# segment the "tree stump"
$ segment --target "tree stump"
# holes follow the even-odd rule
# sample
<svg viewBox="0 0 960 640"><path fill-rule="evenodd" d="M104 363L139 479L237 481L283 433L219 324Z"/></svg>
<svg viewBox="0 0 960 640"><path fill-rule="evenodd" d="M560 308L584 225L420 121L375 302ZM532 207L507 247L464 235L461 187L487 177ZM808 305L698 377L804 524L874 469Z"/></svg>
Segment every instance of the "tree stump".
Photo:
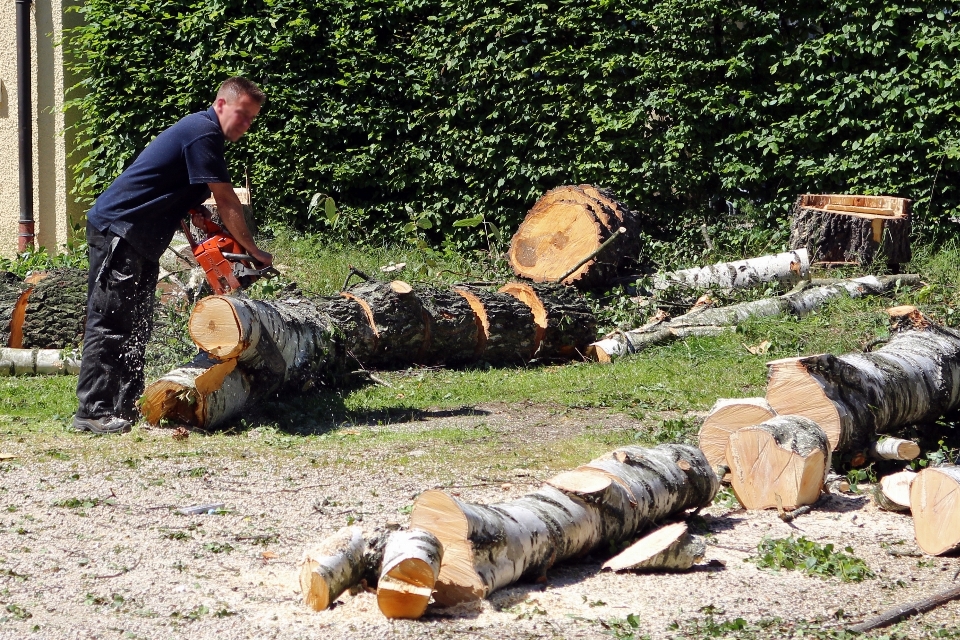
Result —
<svg viewBox="0 0 960 640"><path fill-rule="evenodd" d="M525 303L533 313L536 329L534 355L538 359L561 358L581 358L586 348L596 337L596 318L584 298L572 292L570 288L562 285L544 283L540 284L529 284L521 282L505 284L499 291L513 296Z"/></svg>
<svg viewBox="0 0 960 640"><path fill-rule="evenodd" d="M924 468L913 481L910 490L910 505L914 520L916 538L919 547L926 553L933 555L939 555L953 551L960 547L960 467L954 466Z"/></svg>
<svg viewBox="0 0 960 640"><path fill-rule="evenodd" d="M637 254L639 221L634 213L615 200L611 193L588 185L559 187L546 193L528 213L513 237L508 254L508 261L518 276L538 282L556 282L582 260L596 250L620 227L625 227L626 233L610 246L564 279L562 284L571 284L583 290L608 286L617 275L619 269Z"/></svg>
<svg viewBox="0 0 960 640"><path fill-rule="evenodd" d="M799 197L794 207L789 245L791 249L807 248L811 262L855 262L861 264L870 264L879 256L894 269L911 260L910 233L910 199L882 196L821 195L806 194Z"/></svg>

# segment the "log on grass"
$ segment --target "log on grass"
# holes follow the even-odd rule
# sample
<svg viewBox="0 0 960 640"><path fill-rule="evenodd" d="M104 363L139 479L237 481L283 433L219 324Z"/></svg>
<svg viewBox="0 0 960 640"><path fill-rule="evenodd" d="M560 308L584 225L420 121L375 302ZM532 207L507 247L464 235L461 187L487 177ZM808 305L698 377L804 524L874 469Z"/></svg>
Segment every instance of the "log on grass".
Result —
<svg viewBox="0 0 960 640"><path fill-rule="evenodd" d="M427 340L429 316L425 312L422 304L410 284L398 280L387 282L369 280L352 286L340 295L360 302L367 313L377 338L376 347L363 363L366 366L380 367L401 365L405 366L424 358L428 345Z"/></svg>
<svg viewBox="0 0 960 640"><path fill-rule="evenodd" d="M647 528L688 509L696 509L710 504L719 486L716 476L699 449L683 445L660 445L655 448L625 447L549 480L540 490L517 499L488 506L466 503L441 491L428 491L417 497L411 517L411 526L433 532L444 546L444 558L437 584L436 601L445 605L483 598L499 588L523 578L540 580L555 563L627 540Z"/></svg>
<svg viewBox="0 0 960 640"><path fill-rule="evenodd" d="M932 422L960 406L960 333L935 324L912 306L890 308L891 336L887 343L872 352L841 355L823 354L768 362L767 402L780 414L795 414L812 418L826 433L832 449L839 452L865 450L879 433L894 435L912 425Z"/></svg>
<svg viewBox="0 0 960 640"><path fill-rule="evenodd" d="M398 531L390 535L385 544L377 589L378 607L387 618L417 619L423 615L431 597L439 574L443 556L443 544L431 533L417 529L407 531Z"/></svg>
<svg viewBox="0 0 960 640"><path fill-rule="evenodd" d="M812 262L853 262L867 265L880 256L889 264L896 266L911 261L910 234L910 201L902 198L878 196L822 195L805 194L800 196L794 206L789 244L792 249L806 248Z"/></svg>
<svg viewBox="0 0 960 640"><path fill-rule="evenodd" d="M596 318L585 299L564 285L543 283L539 284L531 284L520 282L512 282L501 287L499 291L513 296L527 305L533 314L536 326L534 356L539 359L562 358L580 358L590 342L595 339L597 323Z"/></svg>
<svg viewBox="0 0 960 640"><path fill-rule="evenodd" d="M795 284L808 276L810 264L807 249L801 249L743 260L670 272L657 273L653 277L653 285L655 289L679 288L684 289L700 289L713 288L728 289L745 288L772 282Z"/></svg>
<svg viewBox="0 0 960 640"><path fill-rule="evenodd" d="M910 487L918 473L908 470L899 472L884 476L874 488L873 495L878 506L885 510L898 512L910 510Z"/></svg>
<svg viewBox="0 0 960 640"><path fill-rule="evenodd" d="M690 336L717 335L750 318L769 317L791 314L802 316L837 298L845 296L857 298L869 295L881 295L894 290L899 286L917 286L920 281L919 276L911 274L892 276L869 276L847 280L835 284L804 289L772 298L766 298L724 307L698 309L684 315L662 322L654 323L644 328L628 331L615 331L588 346L586 356L601 362L610 362L613 358L639 352L651 346Z"/></svg>
<svg viewBox="0 0 960 640"><path fill-rule="evenodd" d="M663 526L646 535L619 554L603 564L602 570L621 571L684 571L690 569L693 565L702 560L705 554L705 543L702 538L690 535L686 522L680 522Z"/></svg>
<svg viewBox="0 0 960 640"><path fill-rule="evenodd" d="M331 319L335 328L335 338L343 348L347 357L357 362L361 366L370 362L378 346L379 338L370 308L363 302L353 297L341 297L325 299L319 303L322 309Z"/></svg>
<svg viewBox="0 0 960 640"><path fill-rule="evenodd" d="M776 413L764 398L743 398L739 399L718 399L704 420L698 435L698 445L714 469L721 465L727 466L726 451L730 435L741 428L760 424L776 416Z"/></svg>
<svg viewBox="0 0 960 640"><path fill-rule="evenodd" d="M814 503L819 498L830 464L830 451L825 433L815 422L802 416L779 415L759 425L743 428L730 435L726 453L732 479L732 488L738 500L747 509L777 508L787 510Z"/></svg>
<svg viewBox="0 0 960 640"><path fill-rule="evenodd" d="M29 349L0 347L0 376L41 375L59 375L66 374L75 375L79 373L80 367L80 354L74 351L57 349Z"/></svg>
<svg viewBox="0 0 960 640"><path fill-rule="evenodd" d="M429 365L443 364L456 366L468 363L475 359L480 330L476 315L467 299L456 291L430 287L417 287L416 293L426 314L427 328L426 346L417 362Z"/></svg>
<svg viewBox="0 0 960 640"><path fill-rule="evenodd" d="M508 254L508 260L516 275L538 282L556 282L581 261L597 249L621 226L627 231L610 246L565 278L562 282L584 289L606 286L616 277L621 266L636 256L639 222L636 215L617 201L610 192L587 185L578 186L568 185L551 190L535 203L513 237Z"/></svg>
<svg viewBox="0 0 960 640"><path fill-rule="evenodd" d="M189 425L201 428L214 428L239 413L251 398L252 381L237 365L237 359L219 361L211 358L206 354L200 354L193 361L172 370L146 387L141 400L140 408L144 418L149 423L155 425L166 423Z"/></svg>
<svg viewBox="0 0 960 640"><path fill-rule="evenodd" d="M492 364L516 364L525 363L532 359L536 342L537 328L533 313L527 305L513 296L505 293L494 293L477 288L464 286L455 288L456 292L466 300L475 314L478 336L475 352L477 358Z"/></svg>
<svg viewBox="0 0 960 640"><path fill-rule="evenodd" d="M910 506L914 520L915 534L918 545L924 552L933 555L940 555L960 549L960 467L950 465L938 467L928 467L919 472L912 482L910 488Z"/></svg>

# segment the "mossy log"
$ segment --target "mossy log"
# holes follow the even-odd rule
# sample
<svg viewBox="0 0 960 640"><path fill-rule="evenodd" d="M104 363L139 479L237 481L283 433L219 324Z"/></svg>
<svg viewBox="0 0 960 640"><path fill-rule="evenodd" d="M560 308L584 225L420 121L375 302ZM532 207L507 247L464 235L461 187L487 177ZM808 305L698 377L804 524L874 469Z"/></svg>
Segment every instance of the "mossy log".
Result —
<svg viewBox="0 0 960 640"><path fill-rule="evenodd" d="M562 284L570 284L582 289L608 286L617 275L621 267L637 255L639 222L638 216L622 204L608 191L589 185L567 185L551 190L535 203L513 237L508 254L508 260L516 275L538 282L556 282L581 261L597 249L621 226L627 231L615 242L564 279Z"/></svg>
<svg viewBox="0 0 960 640"><path fill-rule="evenodd" d="M800 196L794 206L789 245L792 249L806 248L812 262L853 262L867 265L880 255L890 265L898 266L911 261L910 234L910 200L883 196L817 195L808 194Z"/></svg>
<svg viewBox="0 0 960 640"><path fill-rule="evenodd" d="M585 299L572 291L570 287L558 284L513 282L500 287L499 291L513 296L525 303L533 314L536 330L534 345L534 357L540 359L562 358L567 359L581 359L586 348L596 337L596 318Z"/></svg>
<svg viewBox="0 0 960 640"><path fill-rule="evenodd" d="M683 445L660 445L654 448L624 447L580 467L550 479L541 489L518 499L487 506L467 503L441 491L428 491L417 497L411 517L411 526L432 532L444 546L444 559L437 582L435 600L444 605L484 598L495 590L523 578L541 580L554 564L627 540L655 524L684 511L709 505L719 487L716 476L699 449Z"/></svg>
<svg viewBox="0 0 960 640"><path fill-rule="evenodd" d="M960 406L960 333L933 323L913 306L890 308L891 334L889 341L875 351L837 356L824 354L768 362L768 382L766 399L777 413L801 415L812 419L824 430L834 451L841 452L867 449L879 434L895 435L912 425L932 422Z"/></svg>

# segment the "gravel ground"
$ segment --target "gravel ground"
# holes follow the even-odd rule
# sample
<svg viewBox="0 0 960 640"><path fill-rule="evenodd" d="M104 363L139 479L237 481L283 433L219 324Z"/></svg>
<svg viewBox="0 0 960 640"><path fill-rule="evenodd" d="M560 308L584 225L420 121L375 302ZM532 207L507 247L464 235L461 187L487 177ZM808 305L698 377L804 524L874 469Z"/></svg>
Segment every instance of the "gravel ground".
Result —
<svg viewBox="0 0 960 640"><path fill-rule="evenodd" d="M302 606L295 566L304 548L352 520L369 528L406 523L410 503L419 492L441 485L468 501L491 503L528 493L558 469L524 468L497 470L422 464L417 470L372 464L379 452L360 448L351 456L332 450L274 452L262 446L243 452L243 438L256 439L256 430L237 435L239 454L173 455L120 460L115 451L130 439L183 451L166 430L140 429L118 439L65 435L54 450L25 438L0 444L0 454L16 457L0 463L0 638L445 638L573 638L630 637L624 618L635 613L639 632L654 638L723 636L708 626L740 617L753 624L783 619L762 637L784 637L791 622L800 625L794 637L806 637L803 622L830 630L954 586L959 559L921 556L915 547L910 516L881 512L864 496L831 496L813 512L787 524L771 512L745 512L717 504L702 515L709 537L704 563L683 574L601 574L601 557L555 567L544 584L522 584L496 592L486 602L449 609L431 608L420 621L388 621L379 613L373 593L344 594L330 611L315 613ZM376 427L411 434L482 423L506 458L519 444L557 445L586 429L617 431L631 426L627 417L596 411L567 412L561 417L545 408L492 406L475 412L436 412L421 420ZM785 537L792 534L851 548L878 576L859 584L820 579L793 571L771 572L744 561L764 536ZM954 602L897 627L904 637L930 636L936 629L960 630L960 602ZM221 514L178 516L172 507L223 502ZM73 453L82 444L94 455ZM193 434L189 443L203 443L204 436Z"/></svg>

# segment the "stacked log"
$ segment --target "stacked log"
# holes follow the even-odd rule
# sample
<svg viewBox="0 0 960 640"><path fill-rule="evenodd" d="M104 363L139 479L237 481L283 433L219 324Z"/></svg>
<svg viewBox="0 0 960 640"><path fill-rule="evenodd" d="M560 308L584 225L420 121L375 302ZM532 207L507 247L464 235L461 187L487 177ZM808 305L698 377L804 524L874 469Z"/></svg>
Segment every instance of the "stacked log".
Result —
<svg viewBox="0 0 960 640"><path fill-rule="evenodd" d="M806 248L812 262L849 262L867 265L879 256L895 268L911 260L910 236L910 200L886 196L822 195L805 194L799 197L794 207L789 246L793 249Z"/></svg>
<svg viewBox="0 0 960 640"><path fill-rule="evenodd" d="M639 222L637 214L618 202L611 192L589 185L559 187L548 192L530 210L513 237L507 259L517 276L539 282L563 282L584 290L609 286L617 276L621 268L638 254ZM621 226L626 232L610 246L571 273L571 269L594 252Z"/></svg>

